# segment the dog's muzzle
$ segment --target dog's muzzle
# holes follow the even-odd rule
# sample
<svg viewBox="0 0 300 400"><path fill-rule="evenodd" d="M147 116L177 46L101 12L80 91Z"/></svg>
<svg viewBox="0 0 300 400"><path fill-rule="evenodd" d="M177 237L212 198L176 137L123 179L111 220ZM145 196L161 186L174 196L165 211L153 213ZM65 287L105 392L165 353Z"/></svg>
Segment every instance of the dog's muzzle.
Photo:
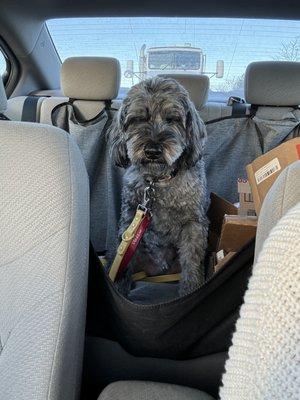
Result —
<svg viewBox="0 0 300 400"><path fill-rule="evenodd" d="M156 160L160 158L163 152L163 148L161 144L157 143L158 144L152 143L151 144L147 144L144 149L144 152L147 159L152 160Z"/></svg>

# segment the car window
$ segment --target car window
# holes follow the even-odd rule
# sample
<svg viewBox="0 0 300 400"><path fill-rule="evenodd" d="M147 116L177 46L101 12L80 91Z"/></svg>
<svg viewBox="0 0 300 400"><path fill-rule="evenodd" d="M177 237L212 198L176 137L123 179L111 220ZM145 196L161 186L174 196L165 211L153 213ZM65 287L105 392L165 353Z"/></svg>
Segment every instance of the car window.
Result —
<svg viewBox="0 0 300 400"><path fill-rule="evenodd" d="M209 101L226 101L230 95L243 97L244 73L247 66L251 61L274 60L287 60L300 61L300 21L279 20L212 18L148 18L72 18L52 20L47 22L48 28L58 52L62 60L72 56L110 56L118 58L121 64L122 76L119 98L123 98L130 87L140 80L161 73L207 74L210 78L210 87Z"/></svg>
<svg viewBox="0 0 300 400"><path fill-rule="evenodd" d="M0 74L2 77L5 73L7 69L7 66L6 59L0 49Z"/></svg>

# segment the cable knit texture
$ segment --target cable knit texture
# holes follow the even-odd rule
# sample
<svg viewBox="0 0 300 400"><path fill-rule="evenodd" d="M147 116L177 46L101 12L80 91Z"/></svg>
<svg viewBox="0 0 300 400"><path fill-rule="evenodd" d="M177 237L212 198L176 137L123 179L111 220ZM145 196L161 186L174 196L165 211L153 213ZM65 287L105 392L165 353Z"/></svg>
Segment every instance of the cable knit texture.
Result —
<svg viewBox="0 0 300 400"><path fill-rule="evenodd" d="M245 302L241 310L241 316L237 323L236 331L233 337L233 344L229 352L229 358L226 364L226 372L223 377L223 386L220 391L221 400L281 400L285 399L294 400L300 400L300 350L299 346L300 332L299 320L300 316L300 202L286 214L273 229L265 243L256 265L245 296Z"/></svg>

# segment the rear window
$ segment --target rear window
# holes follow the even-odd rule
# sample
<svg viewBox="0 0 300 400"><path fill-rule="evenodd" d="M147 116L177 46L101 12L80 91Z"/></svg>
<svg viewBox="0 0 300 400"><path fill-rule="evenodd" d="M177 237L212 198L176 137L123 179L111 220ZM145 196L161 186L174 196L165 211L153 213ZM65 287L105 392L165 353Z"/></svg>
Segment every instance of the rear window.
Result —
<svg viewBox="0 0 300 400"><path fill-rule="evenodd" d="M49 31L62 61L71 56L111 56L119 59L122 70L121 88L119 95L120 100L124 97L129 88L140 80L161 73L205 74L209 76L211 84L209 101L227 101L229 96L244 96L244 73L247 66L251 61L276 60L283 60L300 61L300 21L214 18L152 18L72 18L51 20L47 22ZM2 61L0 55L0 67Z"/></svg>

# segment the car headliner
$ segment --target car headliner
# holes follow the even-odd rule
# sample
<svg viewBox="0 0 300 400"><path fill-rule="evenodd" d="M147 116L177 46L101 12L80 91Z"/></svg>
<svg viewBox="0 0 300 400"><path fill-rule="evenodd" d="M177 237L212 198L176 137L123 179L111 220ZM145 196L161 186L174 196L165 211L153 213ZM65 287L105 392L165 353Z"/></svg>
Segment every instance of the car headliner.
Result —
<svg viewBox="0 0 300 400"><path fill-rule="evenodd" d="M144 1L140 0L108 0L104 1L86 0L25 0L0 0L1 7L1 11L7 9L18 14L27 15L36 20L42 20L61 17L98 16L154 16L219 17L271 18L284 19L300 19L300 11L299 0L212 0L208 1L198 0L174 0L170 1L152 0L148 0Z"/></svg>

